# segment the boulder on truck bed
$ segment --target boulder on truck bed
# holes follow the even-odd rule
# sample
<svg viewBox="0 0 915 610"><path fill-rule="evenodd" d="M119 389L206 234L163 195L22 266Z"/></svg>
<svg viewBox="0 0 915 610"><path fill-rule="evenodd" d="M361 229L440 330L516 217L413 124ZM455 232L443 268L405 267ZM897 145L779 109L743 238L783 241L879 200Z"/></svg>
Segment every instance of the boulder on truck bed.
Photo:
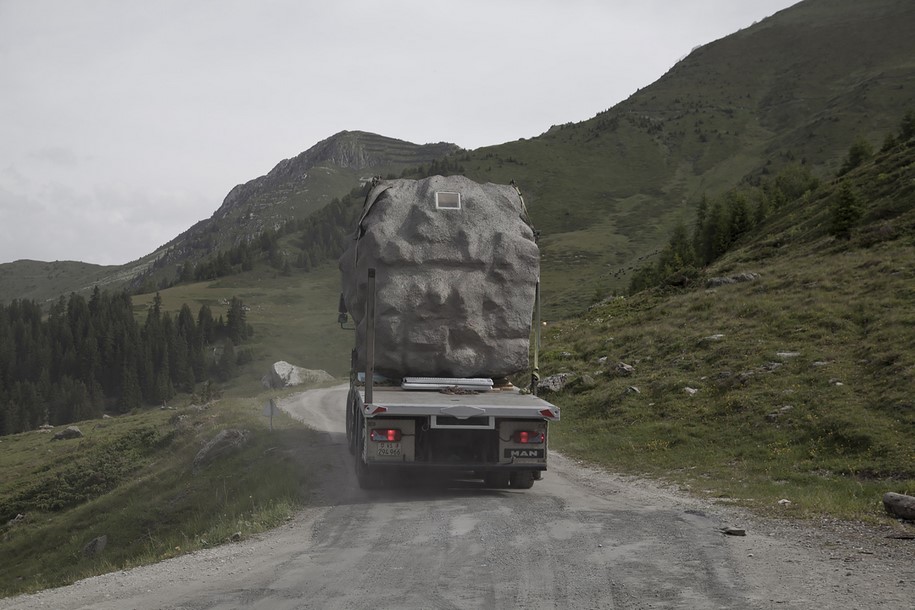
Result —
<svg viewBox="0 0 915 610"><path fill-rule="evenodd" d="M356 325L356 370L365 368L366 292L368 269L376 269L375 371L388 377L420 376L439 377L504 377L527 369L532 316L539 277L539 250L520 192L511 185L479 184L463 176L435 176L421 180L390 180L377 182L368 195L352 241L340 259L345 304Z"/></svg>

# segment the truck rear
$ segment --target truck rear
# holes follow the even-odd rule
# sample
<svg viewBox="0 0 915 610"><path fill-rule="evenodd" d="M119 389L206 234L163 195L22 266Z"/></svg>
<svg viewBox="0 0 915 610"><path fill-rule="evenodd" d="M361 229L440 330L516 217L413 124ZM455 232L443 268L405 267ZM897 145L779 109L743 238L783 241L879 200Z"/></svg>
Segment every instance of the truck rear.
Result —
<svg viewBox="0 0 915 610"><path fill-rule="evenodd" d="M536 339L533 369L529 362L531 330L539 337L539 323L531 319L539 314L539 249L520 192L512 186L475 183L461 176L376 182L368 195L352 243L340 260L343 281L341 324L349 312L355 323L356 339L346 411L347 439L361 488L379 487L390 474L408 472L481 479L490 487L528 489L547 467L548 423L559 420L559 408L533 395L537 382ZM531 390L519 388L510 381L531 370Z"/></svg>
<svg viewBox="0 0 915 610"><path fill-rule="evenodd" d="M481 479L490 487L527 489L547 469L548 423L559 419L559 408L513 386L492 387L489 379L407 378L398 386L377 387L367 393L366 384L355 383L350 389L347 407L347 438L351 452L355 457L355 468L360 487L367 488L378 487L391 473L435 473L444 478L464 478Z"/></svg>

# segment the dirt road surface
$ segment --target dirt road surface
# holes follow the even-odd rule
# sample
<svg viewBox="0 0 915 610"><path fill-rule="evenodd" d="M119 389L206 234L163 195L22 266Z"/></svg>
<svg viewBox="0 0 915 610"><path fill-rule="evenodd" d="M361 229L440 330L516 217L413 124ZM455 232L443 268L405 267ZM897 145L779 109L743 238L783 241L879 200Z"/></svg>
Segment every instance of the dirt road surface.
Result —
<svg viewBox="0 0 915 610"><path fill-rule="evenodd" d="M344 387L309 391L281 401L281 408L323 432L321 446L303 448L322 474L322 489L314 505L274 532L136 569L112 573L33 595L0 600L0 609L54 608L214 610L218 609L555 608L684 609L915 608L915 541L885 536L907 531L903 525L881 529L830 522L807 524L756 519L732 509L689 498L649 482L614 476L554 454L544 478L529 491L489 490L473 484L360 491L352 473L352 460L344 446L343 417ZM722 535L720 529L729 526L747 529L744 537Z"/></svg>

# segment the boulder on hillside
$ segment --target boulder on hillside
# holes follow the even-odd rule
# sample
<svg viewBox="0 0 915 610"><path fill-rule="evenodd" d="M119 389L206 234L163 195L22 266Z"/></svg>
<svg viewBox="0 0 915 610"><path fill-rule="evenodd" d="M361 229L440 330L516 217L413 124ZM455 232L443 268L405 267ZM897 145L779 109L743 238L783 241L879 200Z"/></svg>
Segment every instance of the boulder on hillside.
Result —
<svg viewBox="0 0 915 610"><path fill-rule="evenodd" d="M537 385L538 393L561 392L576 376L572 373L559 373L547 377L541 380Z"/></svg>
<svg viewBox="0 0 915 610"><path fill-rule="evenodd" d="M244 446L250 438L251 434L249 430L227 429L219 432L215 437L205 444L203 448L198 452L193 461L193 471L196 473L204 466L215 460L233 452Z"/></svg>
<svg viewBox="0 0 915 610"><path fill-rule="evenodd" d="M627 363L619 362L614 369L615 374L622 376L631 376L635 372L635 368Z"/></svg>
<svg viewBox="0 0 915 610"><path fill-rule="evenodd" d="M269 374L269 383L271 388L278 388L291 387L301 385L312 385L330 382L334 380L333 376L323 370L314 370L302 368L284 361L278 361L272 365Z"/></svg>
<svg viewBox="0 0 915 610"><path fill-rule="evenodd" d="M915 497L891 492L886 492L883 497L883 503L886 511L890 514L905 520L915 521Z"/></svg>
<svg viewBox="0 0 915 610"><path fill-rule="evenodd" d="M100 535L89 542L82 548L82 553L84 557L90 558L102 552L107 545L107 535Z"/></svg>
<svg viewBox="0 0 915 610"><path fill-rule="evenodd" d="M758 280L761 274L754 272L744 272L732 276L720 277L715 277L709 278L706 282L706 286L709 288L713 288L725 285Z"/></svg>
<svg viewBox="0 0 915 610"><path fill-rule="evenodd" d="M83 437L83 434L77 426L68 426L66 429L56 433L51 440L66 440Z"/></svg>

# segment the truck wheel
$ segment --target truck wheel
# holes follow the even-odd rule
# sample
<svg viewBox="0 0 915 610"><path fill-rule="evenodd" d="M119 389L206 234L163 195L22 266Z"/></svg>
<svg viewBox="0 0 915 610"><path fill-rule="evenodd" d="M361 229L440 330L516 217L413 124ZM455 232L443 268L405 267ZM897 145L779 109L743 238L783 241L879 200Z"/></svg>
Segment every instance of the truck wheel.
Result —
<svg viewBox="0 0 915 610"><path fill-rule="evenodd" d="M362 455L364 443L364 430L365 426L361 416L354 424L354 436L356 440L354 453L355 473L359 487L366 490L377 489L381 486L381 482L380 475L372 470L365 462Z"/></svg>
<svg viewBox="0 0 915 610"><path fill-rule="evenodd" d="M347 396L345 422L346 420L346 439L350 455L355 455L356 451L356 444L354 432L354 416L355 402L353 389L351 388Z"/></svg>
<svg viewBox="0 0 915 610"><path fill-rule="evenodd" d="M534 480L534 476L532 471L519 471L511 474L510 481L512 488L519 489L529 489L533 486Z"/></svg>
<svg viewBox="0 0 915 610"><path fill-rule="evenodd" d="M372 472L371 468L367 466L360 455L355 455L355 470L358 484L360 489L369 490L381 488L381 482L377 473Z"/></svg>
<svg viewBox="0 0 915 610"><path fill-rule="evenodd" d="M484 485L489 488L502 489L508 488L510 484L510 475L506 472L488 472L484 474Z"/></svg>

